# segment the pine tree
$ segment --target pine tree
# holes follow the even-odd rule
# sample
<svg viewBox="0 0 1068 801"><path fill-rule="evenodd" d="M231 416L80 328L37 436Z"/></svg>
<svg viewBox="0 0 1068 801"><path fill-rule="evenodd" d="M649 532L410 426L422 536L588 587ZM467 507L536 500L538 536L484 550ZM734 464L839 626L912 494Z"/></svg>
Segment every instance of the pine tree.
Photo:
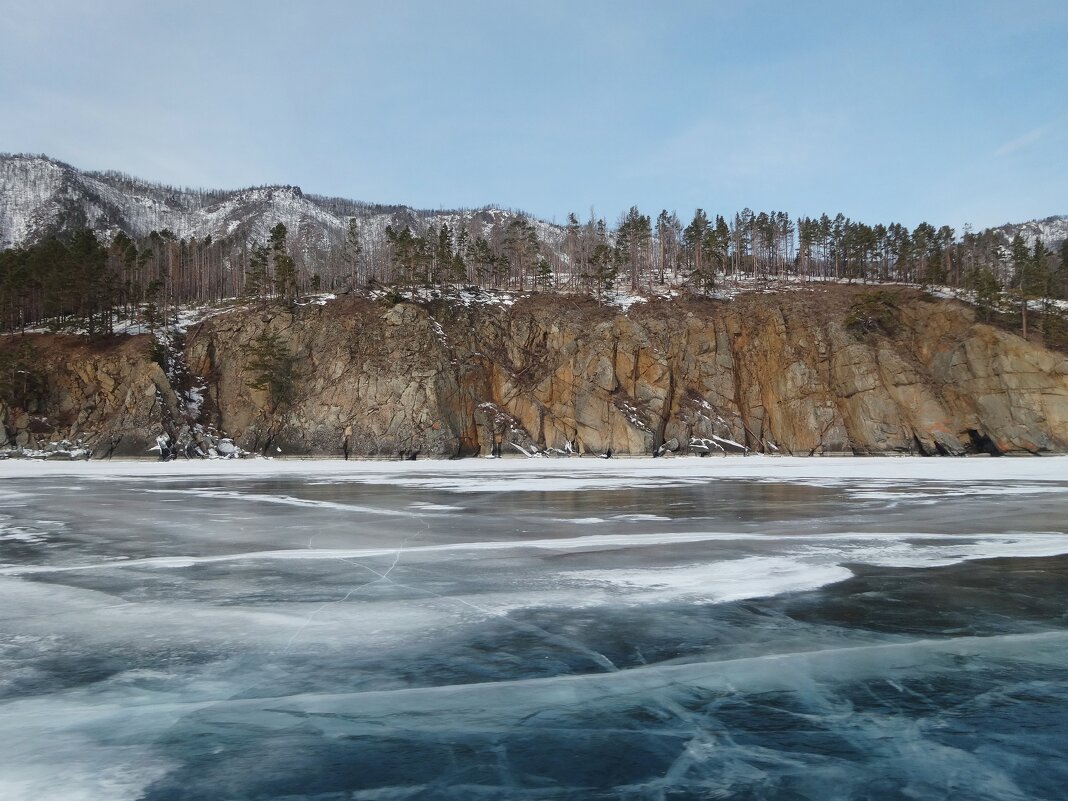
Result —
<svg viewBox="0 0 1068 801"><path fill-rule="evenodd" d="M676 216L665 209L658 215L656 223L657 256L656 265L658 282L662 285L665 281L665 273L669 263L674 273L676 272L676 266L678 242L678 231L680 227Z"/></svg>
<svg viewBox="0 0 1068 801"><path fill-rule="evenodd" d="M1028 313L1029 291L1032 286L1032 255L1021 235L1017 232L1011 244L1011 255L1014 272L1014 281L1021 307L1021 329L1023 338L1027 338L1028 332Z"/></svg>
<svg viewBox="0 0 1068 801"><path fill-rule="evenodd" d="M704 275L704 247L705 237L709 228L709 219L703 210L699 208L695 210L693 219L683 232L683 239L687 252L692 275Z"/></svg>
<svg viewBox="0 0 1068 801"><path fill-rule="evenodd" d="M627 268L632 292L638 289L640 276L649 259L649 245L651 241L651 222L649 217L641 214L636 206L632 206L622 217L617 228L616 243L616 257L618 266Z"/></svg>
<svg viewBox="0 0 1068 801"><path fill-rule="evenodd" d="M249 268L246 272L244 288L246 295L258 299L265 309L269 297L272 284L269 273L269 252L266 246L255 242L251 248L248 260Z"/></svg>
<svg viewBox="0 0 1068 801"><path fill-rule="evenodd" d="M1031 263L1028 275L1027 295L1041 300L1042 312L1041 322L1044 336L1046 325L1053 309L1051 301L1051 287L1053 275L1049 258L1049 253L1041 239L1036 239L1031 258Z"/></svg>
<svg viewBox="0 0 1068 801"><path fill-rule="evenodd" d="M298 291L296 270L294 261L288 252L287 243L287 230L284 224L280 222L270 230L270 248L274 277L275 290L284 304L289 304L296 300Z"/></svg>
<svg viewBox="0 0 1068 801"><path fill-rule="evenodd" d="M580 274L585 258L582 227L575 213L571 211L568 215L565 231L565 253L569 267L569 275L568 286L573 287Z"/></svg>
<svg viewBox="0 0 1068 801"><path fill-rule="evenodd" d="M75 329L82 328L91 336L113 333L113 314L116 297L116 283L107 263L107 252L90 229L81 229L75 232L67 249L68 255L64 286L58 290L64 300L60 303L66 309L60 312L70 315L65 325Z"/></svg>
<svg viewBox="0 0 1068 801"><path fill-rule="evenodd" d="M346 254L349 271L348 289L356 289L362 282L362 275L361 270L363 258L363 248L361 240L359 221L354 217L349 220L346 241Z"/></svg>
<svg viewBox="0 0 1068 801"><path fill-rule="evenodd" d="M590 255L587 271L591 277L594 290L598 295L611 291L614 287L617 277L616 261L613 257L613 250L607 241L599 241L593 248Z"/></svg>
<svg viewBox="0 0 1068 801"><path fill-rule="evenodd" d="M1054 279L1054 284L1057 297L1061 299L1068 299L1068 238L1062 241L1060 248L1059 260Z"/></svg>
<svg viewBox="0 0 1068 801"><path fill-rule="evenodd" d="M721 254L722 260L722 267L725 273L729 262L729 251L731 238L729 225L723 216L717 214L714 226L714 235L715 249L717 253Z"/></svg>
<svg viewBox="0 0 1068 801"><path fill-rule="evenodd" d="M465 283L468 279L468 263L470 244L470 235L466 226L461 226L456 234L455 247L455 251L452 262L452 281L459 283Z"/></svg>
<svg viewBox="0 0 1068 801"><path fill-rule="evenodd" d="M533 268L540 251L536 230L531 222L524 217L518 217L510 222L506 231L503 249L509 261L515 268L518 273L520 291L525 290L527 273Z"/></svg>
<svg viewBox="0 0 1068 801"><path fill-rule="evenodd" d="M249 375L247 384L250 388L265 391L267 395L267 411L270 416L286 413L296 400L298 384L297 360L290 352L277 332L265 328L243 349L246 360L245 368Z"/></svg>
<svg viewBox="0 0 1068 801"><path fill-rule="evenodd" d="M386 238L391 248L391 257L395 280L400 283L414 286L421 281L425 284L428 279L425 269L428 265L426 242L422 237L416 237L407 225L398 233L391 225L387 225L385 231Z"/></svg>
<svg viewBox="0 0 1068 801"><path fill-rule="evenodd" d="M551 263L543 256L539 256L537 262L535 270L535 285L540 289L547 290L552 288L553 280L553 273Z"/></svg>
<svg viewBox="0 0 1068 801"><path fill-rule="evenodd" d="M476 282L480 285L484 285L493 278L493 268L495 257L487 241L481 237L477 237L472 247L471 257L475 272Z"/></svg>
<svg viewBox="0 0 1068 801"><path fill-rule="evenodd" d="M978 268L973 279L977 307L983 319L989 321L999 305L1001 296L1000 286L996 276L989 268Z"/></svg>
<svg viewBox="0 0 1068 801"><path fill-rule="evenodd" d="M453 256L453 238L452 233L447 223L443 222L441 227L436 236L434 259L436 273L434 282L443 284L448 282L452 276Z"/></svg>

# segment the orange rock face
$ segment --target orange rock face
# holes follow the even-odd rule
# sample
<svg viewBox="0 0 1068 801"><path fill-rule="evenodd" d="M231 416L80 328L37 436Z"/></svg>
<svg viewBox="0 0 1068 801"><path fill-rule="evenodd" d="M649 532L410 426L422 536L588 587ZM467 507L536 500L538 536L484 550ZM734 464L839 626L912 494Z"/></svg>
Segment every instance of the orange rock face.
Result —
<svg viewBox="0 0 1068 801"><path fill-rule="evenodd" d="M603 454L774 452L802 455L830 453L1036 453L1068 450L1068 359L1012 334L976 321L973 311L961 303L931 300L909 289L895 292L893 331L856 329L849 312L864 288L832 287L783 293L742 295L730 302L681 298L634 304L627 312L576 296L541 294L520 298L513 303L440 301L386 305L356 296L273 314L241 308L213 316L187 332L184 355L188 373L181 387L151 359L145 335L92 344L73 337L35 336L48 386L39 409L0 408L0 444L31 446L58 440L83 441L98 455L142 455L161 432L208 448L201 431L230 435L245 449L300 454L370 456L465 456L544 451ZM266 389L254 389L247 349L265 330L274 332L292 362L293 398L284 408L273 408ZM199 387L197 403L189 403L189 386Z"/></svg>

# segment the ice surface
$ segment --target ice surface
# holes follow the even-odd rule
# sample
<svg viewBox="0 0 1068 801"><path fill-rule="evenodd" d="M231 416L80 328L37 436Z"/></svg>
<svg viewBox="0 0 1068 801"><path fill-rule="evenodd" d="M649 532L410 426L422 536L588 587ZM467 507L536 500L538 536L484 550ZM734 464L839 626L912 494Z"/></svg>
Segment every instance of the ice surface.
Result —
<svg viewBox="0 0 1068 801"><path fill-rule="evenodd" d="M680 458L668 459L641 458L608 460L573 458L532 463L525 460L474 460L398 462L366 461L249 459L233 463L178 461L163 463L131 461L101 461L73 464L58 462L0 462L0 478L74 475L85 478L131 477L146 480L187 476L327 476L332 480L374 480L375 476L396 484L482 492L527 490L542 491L641 486L648 479L668 486L724 478L806 482L825 481L915 481L943 487L969 488L971 482L996 483L1002 481L1068 481L1068 456L990 459L981 457L949 460L915 457L858 458L850 457L794 457L757 455L721 459Z"/></svg>
<svg viewBox="0 0 1068 801"><path fill-rule="evenodd" d="M659 603L683 599L712 602L730 601L771 596L786 592L813 589L852 577L848 569L832 565L808 565L788 558L750 557L713 563L664 568L574 571L562 574L563 580L583 584L604 585L621 589L627 602L638 603Z"/></svg>
<svg viewBox="0 0 1068 801"><path fill-rule="evenodd" d="M0 798L82 800L444 798L1056 799L1068 780L1068 483L1065 459L737 459L606 460L566 459L441 462L0 463L0 753Z"/></svg>

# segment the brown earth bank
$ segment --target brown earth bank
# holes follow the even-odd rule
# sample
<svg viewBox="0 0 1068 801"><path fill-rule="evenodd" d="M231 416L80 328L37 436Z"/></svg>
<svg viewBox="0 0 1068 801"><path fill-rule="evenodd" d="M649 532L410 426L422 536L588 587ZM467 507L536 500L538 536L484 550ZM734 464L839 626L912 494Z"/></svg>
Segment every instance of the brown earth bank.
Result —
<svg viewBox="0 0 1068 801"><path fill-rule="evenodd" d="M1068 450L1068 358L980 321L966 304L935 299L914 290L837 286L771 294L746 294L729 301L682 297L635 304L627 310L571 295L535 294L500 303L500 298L391 303L355 295L284 311L242 308L218 314L189 329L183 345L189 383L204 387L197 421L191 418L181 390L150 357L147 336L90 344L74 338L40 336L37 346L48 366L47 385L34 432L25 411L0 409L6 439L83 439L98 455L142 453L164 430L175 438L197 427L226 433L247 450L316 455L447 457L540 451L629 454L759 451L807 455L834 453L1042 453ZM275 348L265 366L264 342Z"/></svg>

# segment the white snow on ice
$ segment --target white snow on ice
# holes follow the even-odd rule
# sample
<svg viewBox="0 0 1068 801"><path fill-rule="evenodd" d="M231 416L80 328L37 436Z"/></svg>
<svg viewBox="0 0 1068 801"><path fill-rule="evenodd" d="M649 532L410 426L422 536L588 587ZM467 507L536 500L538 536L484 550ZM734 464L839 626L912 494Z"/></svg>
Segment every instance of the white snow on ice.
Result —
<svg viewBox="0 0 1068 801"><path fill-rule="evenodd" d="M608 489L648 486L682 486L724 479L744 479L829 486L871 482L871 487L857 487L857 491L883 491L888 484L907 483L950 492L1016 493L1024 491L1005 482L1027 482L1031 487L1048 482L1068 483L1068 456L1005 458L958 458L888 457L884 458L751 456L709 459L691 458L621 458L606 460L592 458L461 460L379 461L292 459L251 459L227 461L137 461L44 462L21 460L0 461L0 479L73 476L103 480L130 479L301 477L439 489L454 492L509 492Z"/></svg>

